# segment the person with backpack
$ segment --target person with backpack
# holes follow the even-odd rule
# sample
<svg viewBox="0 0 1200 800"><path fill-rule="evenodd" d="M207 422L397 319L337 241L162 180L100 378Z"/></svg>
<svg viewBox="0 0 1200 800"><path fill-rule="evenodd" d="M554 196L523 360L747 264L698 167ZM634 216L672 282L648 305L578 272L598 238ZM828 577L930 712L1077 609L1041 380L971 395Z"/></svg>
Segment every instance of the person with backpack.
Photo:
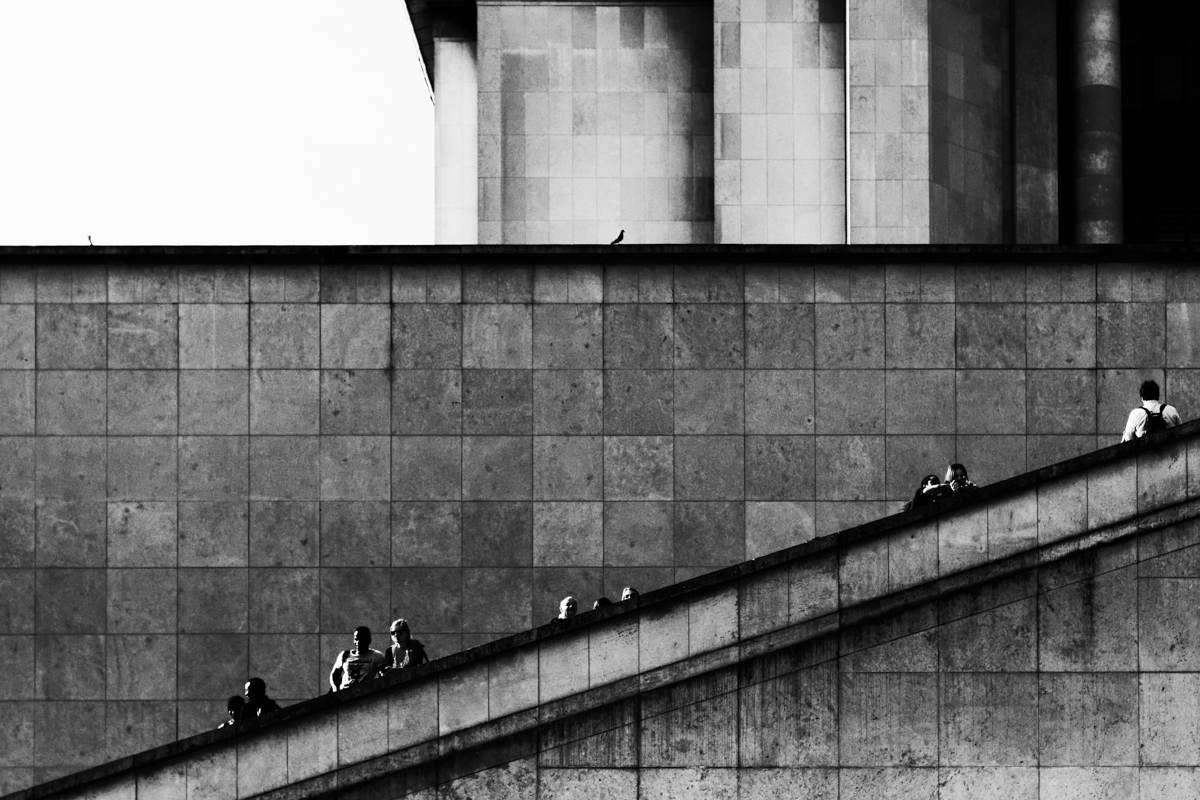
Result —
<svg viewBox="0 0 1200 800"><path fill-rule="evenodd" d="M1159 401L1160 390L1158 385L1153 379L1142 382L1140 388L1141 406L1132 410L1129 415L1121 440L1125 442L1181 424L1182 419L1175 408Z"/></svg>
<svg viewBox="0 0 1200 800"><path fill-rule="evenodd" d="M353 649L340 652L330 673L329 680L332 692L345 689L352 685L378 677L386 659L382 652L370 648L372 639L369 627L360 625L353 633Z"/></svg>

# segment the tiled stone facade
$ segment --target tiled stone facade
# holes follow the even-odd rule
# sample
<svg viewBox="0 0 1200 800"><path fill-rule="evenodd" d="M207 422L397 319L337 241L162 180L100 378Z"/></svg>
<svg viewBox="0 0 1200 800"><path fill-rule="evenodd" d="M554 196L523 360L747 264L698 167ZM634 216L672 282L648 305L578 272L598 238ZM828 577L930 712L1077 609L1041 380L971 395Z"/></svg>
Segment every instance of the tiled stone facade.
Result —
<svg viewBox="0 0 1200 800"><path fill-rule="evenodd" d="M1183 266L1077 263L1059 253L1023 266L961 264L932 252L922 265L888 264L887 253L858 253L854 264L795 264L807 254L739 255L736 263L690 267L691 254L622 249L621 260L592 251L576 256L605 266L509 266L488 254L463 255L464 267L413 267L434 254L418 250L363 256L274 256L295 266L237 266L266 256L233 254L225 266L188 266L181 256L152 267L4 267L0 277L0 656L8 676L0 700L48 743L14 780L49 777L207 728L248 674L261 674L284 703L313 697L354 625L367 623L382 636L391 617L404 615L436 657L548 621L563 594L615 597L623 585L656 588L890 513L910 494L919 476L959 459L984 484L1114 442L1142 379L1156 376L1186 420L1200 404L1200 343L1190 317L1200 299L1200 273Z"/></svg>

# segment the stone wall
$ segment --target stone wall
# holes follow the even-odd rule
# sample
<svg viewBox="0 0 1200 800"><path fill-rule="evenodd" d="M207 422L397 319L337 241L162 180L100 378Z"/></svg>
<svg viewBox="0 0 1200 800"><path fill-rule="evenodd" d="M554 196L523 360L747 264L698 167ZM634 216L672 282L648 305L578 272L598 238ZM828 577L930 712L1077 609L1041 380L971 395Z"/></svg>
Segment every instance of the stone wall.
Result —
<svg viewBox="0 0 1200 800"><path fill-rule="evenodd" d="M38 731L34 763L2 764L19 786L206 729L222 717L223 700L250 674L261 674L284 703L314 697L353 627L365 622L382 635L391 617L405 615L436 657L549 621L562 594L616 597L624 584L650 590L887 514L909 495L919 476L959 459L984 484L1114 442L1143 377L1157 377L1187 420L1200 401L1200 340L1189 314L1200 300L1200 275L1186 267L1145 263L1153 254L1127 254L1138 266L1056 251L1013 266L954 262L961 256L928 252L919 265L883 251L847 252L840 263L810 264L806 253L623 250L525 253L525 267L508 267L510 255L457 252L458 266L416 266L448 257L430 250L211 252L163 256L155 267L153 253L120 250L42 259L35 251L6 251L0 280L0 660L10 677L0 692L12 736ZM563 266L565 257L609 266Z"/></svg>

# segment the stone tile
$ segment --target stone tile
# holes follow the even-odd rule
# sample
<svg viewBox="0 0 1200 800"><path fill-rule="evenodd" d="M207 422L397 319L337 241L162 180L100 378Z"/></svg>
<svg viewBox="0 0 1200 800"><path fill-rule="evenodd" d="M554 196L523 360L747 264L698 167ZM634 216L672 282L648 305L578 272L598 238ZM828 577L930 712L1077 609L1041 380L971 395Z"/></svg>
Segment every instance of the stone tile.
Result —
<svg viewBox="0 0 1200 800"><path fill-rule="evenodd" d="M34 571L29 569L13 570L0 570L0 633L8 635L13 634L31 634L35 632L34 623Z"/></svg>
<svg viewBox="0 0 1200 800"><path fill-rule="evenodd" d="M1028 437L1027 467L1030 471L1093 452L1096 448L1097 440L1094 434L1086 435L1033 435Z"/></svg>
<svg viewBox="0 0 1200 800"><path fill-rule="evenodd" d="M194 436L180 438L179 449L180 480L179 495L181 500L246 500L248 495L248 444L246 436Z"/></svg>
<svg viewBox="0 0 1200 800"><path fill-rule="evenodd" d="M988 515L988 559L996 560L1020 552L1031 550L1038 545L1037 493L1032 490L1026 490L1020 494L989 502Z"/></svg>
<svg viewBox="0 0 1200 800"><path fill-rule="evenodd" d="M536 502L533 508L533 565L539 567L596 566L603 564L603 545L604 541L602 504L595 502Z"/></svg>
<svg viewBox="0 0 1200 800"><path fill-rule="evenodd" d="M744 323L743 306L730 304L710 304L706 305L676 305L674 315L675 349L674 366L678 369L738 369L744 367Z"/></svg>
<svg viewBox="0 0 1200 800"><path fill-rule="evenodd" d="M531 436L467 436L462 439L463 498L469 500L532 500L533 453Z"/></svg>
<svg viewBox="0 0 1200 800"><path fill-rule="evenodd" d="M1035 674L976 673L952 673L945 676L940 687L940 728L939 761L946 766L1016 766L1037 763L1039 706L1038 680Z"/></svg>
<svg viewBox="0 0 1200 800"><path fill-rule="evenodd" d="M745 558L751 559L808 541L815 537L815 510L812 501L785 501L781 502L747 502L745 510L746 523Z"/></svg>
<svg viewBox="0 0 1200 800"><path fill-rule="evenodd" d="M493 633L510 633L530 629L533 624L531 612L533 570L521 568L491 568L465 569L463 573L463 631L468 632Z"/></svg>
<svg viewBox="0 0 1200 800"><path fill-rule="evenodd" d="M533 497L538 500L598 500L602 499L603 453L601 436L540 436L534 438L533 461Z"/></svg>
<svg viewBox="0 0 1200 800"><path fill-rule="evenodd" d="M179 299L178 286L178 275L175 267L109 267L108 272L108 302L113 303L177 303Z"/></svg>
<svg viewBox="0 0 1200 800"><path fill-rule="evenodd" d="M673 367L674 339L674 319L671 306L662 304L648 304L626 305L605 305L603 312L604 318L604 367L608 369L657 369Z"/></svg>
<svg viewBox="0 0 1200 800"><path fill-rule="evenodd" d="M70 305L40 304L36 316L36 364L39 369L103 369L107 367L107 319L105 307L100 305ZM12 365L20 369L24 362L21 354L11 358L17 362ZM19 335L17 342L22 342L25 338ZM14 327L20 326L19 320Z"/></svg>
<svg viewBox="0 0 1200 800"><path fill-rule="evenodd" d="M533 388L532 373L527 370L490 370L467 370L462 373L463 384L462 399L464 432L476 434L529 434L533 432Z"/></svg>
<svg viewBox="0 0 1200 800"><path fill-rule="evenodd" d="M819 303L816 308L815 328L816 332L816 368L865 369L880 368L884 366L884 308L882 304L864 303Z"/></svg>
<svg viewBox="0 0 1200 800"><path fill-rule="evenodd" d="M605 504L603 559L605 566L621 567L654 566L674 563L673 548L674 504L667 502L622 502ZM643 585L641 591L650 590ZM620 596L618 591L614 600Z"/></svg>
<svg viewBox="0 0 1200 800"><path fill-rule="evenodd" d="M181 633L246 633L248 629L248 574L245 568L228 568L224 569L206 568L202 569L180 569L178 575L179 628Z"/></svg>
<svg viewBox="0 0 1200 800"><path fill-rule="evenodd" d="M1092 368L1096 365L1097 323L1096 310L1093 304L1069 303L1031 303L1027 308L1027 344L1028 366L1034 368L1067 369Z"/></svg>
<svg viewBox="0 0 1200 800"><path fill-rule="evenodd" d="M460 368L462 363L462 314L460 306L454 305L405 304L395 306L392 317L393 355L394 367L398 369L417 369Z"/></svg>
<svg viewBox="0 0 1200 800"><path fill-rule="evenodd" d="M250 366L255 369L317 369L320 365L320 307L310 304L282 304L257 302L250 307Z"/></svg>
<svg viewBox="0 0 1200 800"><path fill-rule="evenodd" d="M937 763L938 732L937 710L938 675L929 673L852 673L841 675L839 719L840 750L842 763L847 766L931 766Z"/></svg>
<svg viewBox="0 0 1200 800"><path fill-rule="evenodd" d="M0 315L0 369L33 369L36 337L35 318L35 306L31 304L25 305L6 304L2 309L4 313Z"/></svg>
<svg viewBox="0 0 1200 800"><path fill-rule="evenodd" d="M35 592L34 625L38 634L73 633L88 633L101 634L105 632L106 592L105 570L72 568L66 569L37 569L35 577Z"/></svg>
<svg viewBox="0 0 1200 800"><path fill-rule="evenodd" d="M337 653L352 645L351 636L355 627L365 624L376 633L378 647L386 644L385 632L391 620L387 618L388 606L380 601L390 594L391 570L386 568L351 567L347 568L331 567L320 569L320 631L332 638L328 643L333 645L331 653L323 635L322 654L329 657L321 663L332 665Z"/></svg>
<svg viewBox="0 0 1200 800"><path fill-rule="evenodd" d="M643 768L639 770L639 800L668 800L675 797L694 797L709 800L734 800L738 795L736 770L694 767L680 768Z"/></svg>
<svg viewBox="0 0 1200 800"><path fill-rule="evenodd" d="M1026 367L1026 328L1025 309L1024 305L989 303L961 303L956 306L956 366L961 369L1017 369Z"/></svg>
<svg viewBox="0 0 1200 800"><path fill-rule="evenodd" d="M882 434L884 430L885 398L884 371L880 370L821 370L816 372L816 430L822 434Z"/></svg>
<svg viewBox="0 0 1200 800"><path fill-rule="evenodd" d="M320 270L320 302L325 303L388 303L391 298L391 271L389 267L372 265L357 266L343 265L323 265Z"/></svg>
<svg viewBox="0 0 1200 800"><path fill-rule="evenodd" d="M820 466L816 473L816 497L821 500L874 500L883 499L885 494L885 476L878 466L884 462L884 436L819 436L815 438L816 462Z"/></svg>
<svg viewBox="0 0 1200 800"><path fill-rule="evenodd" d="M462 373L456 370L434 371L430 369L393 372L392 407L392 430L394 434L459 434L462 430Z"/></svg>
<svg viewBox="0 0 1200 800"><path fill-rule="evenodd" d="M27 453L31 463L36 463L36 491L38 499L104 500L106 494L105 477L107 459L104 439L100 437L41 437L36 442L36 453ZM18 487L25 482L18 477L5 481L4 485ZM12 495L17 495L19 490L14 490Z"/></svg>
<svg viewBox="0 0 1200 800"><path fill-rule="evenodd" d="M1026 372L1019 370L990 370L961 370L956 373L956 431L961 434L1015 434L1024 433L1026 429Z"/></svg>
<svg viewBox="0 0 1200 800"><path fill-rule="evenodd" d="M461 438L444 436L392 437L392 498L399 500L456 500L461 498L463 457Z"/></svg>
<svg viewBox="0 0 1200 800"><path fill-rule="evenodd" d="M249 564L253 566L316 566L319 562L319 521L318 504L314 502L272 501L268 502L250 502L249 507Z"/></svg>
<svg viewBox="0 0 1200 800"><path fill-rule="evenodd" d="M603 372L603 431L610 435L670 435L674 430L674 381L673 372L669 370L620 370L610 369Z"/></svg>
<svg viewBox="0 0 1200 800"><path fill-rule="evenodd" d="M1200 721L1188 701L1200 687L1200 676L1196 673L1145 673L1140 676L1140 712L1139 716L1140 762L1143 767L1177 765L1184 764L1194 767L1194 749L1200 745Z"/></svg>
<svg viewBox="0 0 1200 800"><path fill-rule="evenodd" d="M36 276L37 286L37 298L40 303L104 303L107 298L107 283L105 270L87 266L77 267L49 266L37 268Z"/></svg>
<svg viewBox="0 0 1200 800"><path fill-rule="evenodd" d="M314 436L254 436L249 439L250 496L251 500L316 500L319 495L318 455L319 449L319 438Z"/></svg>
<svg viewBox="0 0 1200 800"><path fill-rule="evenodd" d="M174 635L157 635L137 634L133 635L111 635L107 637L107 684L106 697L110 700L174 700L176 695L176 641Z"/></svg>
<svg viewBox="0 0 1200 800"><path fill-rule="evenodd" d="M316 370L255 370L250 372L249 388L250 392L249 415L250 432L257 434L301 434L316 435L320 430L321 406L320 376Z"/></svg>
<svg viewBox="0 0 1200 800"><path fill-rule="evenodd" d="M191 304L179 306L179 366L183 369L245 369L248 365L249 335L248 306L237 304Z"/></svg>
<svg viewBox="0 0 1200 800"><path fill-rule="evenodd" d="M1186 442L1177 442L1157 450L1140 453L1137 458L1137 506L1140 513L1174 504L1187 495L1187 485Z"/></svg>
<svg viewBox="0 0 1200 800"><path fill-rule="evenodd" d="M178 688L180 700L227 698L238 687L243 686L249 675L248 637L243 634L197 634L178 636Z"/></svg>
<svg viewBox="0 0 1200 800"><path fill-rule="evenodd" d="M320 267L316 265L303 265L286 267L260 266L253 267L250 276L250 295L254 302L287 303L317 303L320 296Z"/></svg>
<svg viewBox="0 0 1200 800"><path fill-rule="evenodd" d="M13 670L13 678L0 691L0 697L7 701L17 700L32 701L36 696L36 671L28 666L35 663L35 637L31 635L9 635L0 637L0 664ZM6 706L17 708L34 706L25 703L19 704L6 702ZM32 748L32 736L26 746Z"/></svg>
<svg viewBox="0 0 1200 800"><path fill-rule="evenodd" d="M175 741L177 729L177 713L174 700L158 701L112 701L105 703L107 756L110 760L121 758ZM179 763L168 766L160 766L138 774L138 790L145 796L170 797L172 789L182 798L186 789L184 765ZM147 780L153 774L153 779Z"/></svg>
<svg viewBox="0 0 1200 800"><path fill-rule="evenodd" d="M174 567L177 562L177 505L172 502L145 502L109 503L107 513L107 565L111 567Z"/></svg>
<svg viewBox="0 0 1200 800"><path fill-rule="evenodd" d="M1136 479L1137 475L1136 461L1111 462L1088 470L1088 528L1092 529L1133 517L1137 511Z"/></svg>
<svg viewBox="0 0 1200 800"><path fill-rule="evenodd" d="M456 502L399 502L392 504L391 530L392 534L392 563L393 567L410 566L458 566L461 562L462 542L461 527L462 523L461 506Z"/></svg>
<svg viewBox="0 0 1200 800"><path fill-rule="evenodd" d="M1048 766L1136 766L1138 758L1138 735L1139 693L1137 676L1132 673L1045 673L1040 676L1039 727L1039 763Z"/></svg>
<svg viewBox="0 0 1200 800"><path fill-rule="evenodd" d="M248 533L248 514L245 502L209 501L205 502L183 502L178 505L178 556L180 567L239 567L247 565Z"/></svg>
<svg viewBox="0 0 1200 800"><path fill-rule="evenodd" d="M391 576L391 604L390 615L394 618L405 618L413 625L424 631L460 631L462 621L462 571L457 568L407 568L393 569Z"/></svg>
<svg viewBox="0 0 1200 800"><path fill-rule="evenodd" d="M1174 671L1192 671L1200 661L1200 632L1186 609L1188 603L1195 600L1200 593L1200 582L1190 577L1182 578L1143 578L1137 582L1139 663L1145 670Z"/></svg>
<svg viewBox="0 0 1200 800"><path fill-rule="evenodd" d="M636 770L603 768L579 768L549 769L544 767L539 770L539 792L541 797L556 800L587 800L598 797L637 797L638 774Z"/></svg>
<svg viewBox="0 0 1200 800"><path fill-rule="evenodd" d="M527 502L478 502L463 504L463 566L509 566L526 567L532 563L533 520L532 505Z"/></svg>
<svg viewBox="0 0 1200 800"><path fill-rule="evenodd" d="M961 265L956 270L956 296L959 302L1024 302L1026 298L1026 271L1024 267L1016 265Z"/></svg>
<svg viewBox="0 0 1200 800"><path fill-rule="evenodd" d="M49 500L38 504L36 512L37 566L101 567L106 565L106 506L100 502L78 502Z"/></svg>
<svg viewBox="0 0 1200 800"><path fill-rule="evenodd" d="M603 404L603 373L599 370L537 370L533 372L533 418L534 432L541 434L599 434L602 430Z"/></svg>
<svg viewBox="0 0 1200 800"><path fill-rule="evenodd" d="M1091 371L1075 369L1065 370L1031 370L1027 373L1028 399L1028 429L1030 433L1051 434L1083 434L1096 432L1095 416L1096 392L1095 374Z"/></svg>
<svg viewBox="0 0 1200 800"><path fill-rule="evenodd" d="M1027 268L1026 282L1027 302L1032 303L1081 302L1094 302L1096 298L1096 271L1094 266L1044 265L1031 266Z"/></svg>
<svg viewBox="0 0 1200 800"><path fill-rule="evenodd" d="M956 614L976 598L968 594L965 598L952 598L941 601L939 614L943 622L940 632L940 670L951 672L1032 672L1038 658L1038 643L1036 639L1038 628L1038 606L1034 598L1026 598L945 621Z"/></svg>
<svg viewBox="0 0 1200 800"><path fill-rule="evenodd" d="M321 437L321 500L389 499L390 485L390 450L388 437L370 436L341 436L337 437Z"/></svg>
<svg viewBox="0 0 1200 800"><path fill-rule="evenodd" d="M958 435L957 445L958 461L967 467L971 480L981 487L1026 472L1026 436L1017 434L1009 435Z"/></svg>
<svg viewBox="0 0 1200 800"><path fill-rule="evenodd" d="M812 304L773 304L747 305L745 313L746 365L750 368L773 369L813 369L815 357L815 344L814 313Z"/></svg>
<svg viewBox="0 0 1200 800"><path fill-rule="evenodd" d="M342 567L359 566L381 567L390 565L391 559L390 504L386 500L341 502L327 501L320 505L320 557L322 566Z"/></svg>
<svg viewBox="0 0 1200 800"><path fill-rule="evenodd" d="M814 498L815 481L814 438L810 436L753 436L746 439L745 483L747 499L777 501L810 500Z"/></svg>
<svg viewBox="0 0 1200 800"><path fill-rule="evenodd" d="M675 565L682 566L720 567L745 561L745 513L743 504L732 502L681 502L676 505L674 520L674 543Z"/></svg>
<svg viewBox="0 0 1200 800"><path fill-rule="evenodd" d="M108 433L120 435L172 435L178 432L177 425L178 417L177 372L162 370L123 371L110 370L107 374Z"/></svg>
<svg viewBox="0 0 1200 800"><path fill-rule="evenodd" d="M1103 368L1128 368L1145 370L1165 366L1165 329L1166 323L1162 305L1153 303L1127 303L1097 303L1096 308L1097 327L1096 346L1096 366Z"/></svg>
<svg viewBox="0 0 1200 800"><path fill-rule="evenodd" d="M327 684L328 665L320 662L320 637L312 634L302 635L290 633L252 636L250 640L250 675L260 677L266 682L268 695L277 698L307 698L322 693ZM289 705L285 700L281 705Z"/></svg>
<svg viewBox="0 0 1200 800"><path fill-rule="evenodd" d="M528 369L532 367L533 333L532 307L527 305L480 304L465 306L463 310L463 367L470 369Z"/></svg>
<svg viewBox="0 0 1200 800"><path fill-rule="evenodd" d="M742 299L742 267L707 266L677 268L674 272L674 281L675 301L681 303L725 303L736 302Z"/></svg>
<svg viewBox="0 0 1200 800"><path fill-rule="evenodd" d="M463 303L487 303L491 302L514 303L527 303L533 300L533 270L529 267L464 267L462 273Z"/></svg>
<svg viewBox="0 0 1200 800"><path fill-rule="evenodd" d="M954 433L955 421L937 398L947 398L954 394L955 373L949 370L905 370L885 371L885 395L894 399L885 406L886 428L887 433L910 434L941 434Z"/></svg>
<svg viewBox="0 0 1200 800"><path fill-rule="evenodd" d="M533 366L537 369L599 369L602 365L602 341L603 325L600 306L593 304L565 304L561 305L539 305L535 307L533 318Z"/></svg>
<svg viewBox="0 0 1200 800"><path fill-rule="evenodd" d="M177 572L173 569L109 569L107 576L107 632L112 633L175 633L177 629Z"/></svg>
<svg viewBox="0 0 1200 800"><path fill-rule="evenodd" d="M886 333L884 365L889 368L918 369L946 369L954 367L955 329L955 305L948 303L888 303L885 308Z"/></svg>
<svg viewBox="0 0 1200 800"><path fill-rule="evenodd" d="M182 371L178 373L179 389L179 432L184 435L246 434L249 430L249 373L244 370L206 370L202 371Z"/></svg>
<svg viewBox="0 0 1200 800"><path fill-rule="evenodd" d="M390 430L392 401L390 376L385 370L323 370L320 374L320 429L322 433L336 435L359 434L387 434Z"/></svg>
<svg viewBox="0 0 1200 800"><path fill-rule="evenodd" d="M731 436L677 437L675 445L675 496L680 499L705 500L739 500L745 497L745 443L743 438Z"/></svg>
<svg viewBox="0 0 1200 800"><path fill-rule="evenodd" d="M606 500L638 499L643 500L667 500L673 498L674 474L674 448L672 437L634 436L606 436L604 442L604 496Z"/></svg>
<svg viewBox="0 0 1200 800"><path fill-rule="evenodd" d="M701 370L677 370L674 374L675 434L723 434L742 433L744 429L745 383L745 373L740 370L705 369Z"/></svg>
<svg viewBox="0 0 1200 800"><path fill-rule="evenodd" d="M177 367L178 355L177 328L177 306L162 304L147 305L141 304L109 305L107 322L108 334L108 367L116 369L172 369Z"/></svg>
<svg viewBox="0 0 1200 800"><path fill-rule="evenodd" d="M33 501L7 500L0 500L0 568L27 568L35 565L35 506Z"/></svg>
<svg viewBox="0 0 1200 800"><path fill-rule="evenodd" d="M32 437L0 437L0 501L25 501L32 503L36 495L45 496L44 492L34 492L39 481L48 486L55 483L54 489L61 491L62 471L57 465L55 470L35 470L35 458L38 450L55 459L61 459L63 445L38 442Z"/></svg>
<svg viewBox="0 0 1200 800"><path fill-rule="evenodd" d="M46 702L37 704L34 713L34 764L41 764L81 768L94 765L98 755L104 752L104 702Z"/></svg>
<svg viewBox="0 0 1200 800"><path fill-rule="evenodd" d="M245 303L250 300L250 281L249 270L247 266L214 267L186 266L179 270L179 302L184 303Z"/></svg>
<svg viewBox="0 0 1200 800"><path fill-rule="evenodd" d="M1195 316L1194 312L1200 312L1200 307L1195 303L1167 303L1166 308L1166 333L1167 367L1193 367L1200 366L1200 335L1197 334L1193 320Z"/></svg>
<svg viewBox="0 0 1200 800"><path fill-rule="evenodd" d="M392 366L390 348L391 338L389 309L383 305L365 304L323 304L321 308L321 367L328 369L385 369Z"/></svg>
<svg viewBox="0 0 1200 800"><path fill-rule="evenodd" d="M13 266L6 269L0 279L0 301L6 304L25 303L34 303L36 299L36 288L37 276L36 269L31 266Z"/></svg>
<svg viewBox="0 0 1200 800"><path fill-rule="evenodd" d="M287 752L288 781L296 782L332 771L337 767L337 731L338 717L336 711L329 711L300 720L288 729Z"/></svg>

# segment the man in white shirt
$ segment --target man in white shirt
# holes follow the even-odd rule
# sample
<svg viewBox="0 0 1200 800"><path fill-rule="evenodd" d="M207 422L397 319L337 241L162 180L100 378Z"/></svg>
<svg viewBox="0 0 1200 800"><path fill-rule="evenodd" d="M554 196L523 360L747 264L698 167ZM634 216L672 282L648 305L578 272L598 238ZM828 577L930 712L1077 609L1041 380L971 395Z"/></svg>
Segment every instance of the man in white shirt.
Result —
<svg viewBox="0 0 1200 800"><path fill-rule="evenodd" d="M365 626L359 626L354 632L353 639L354 649L341 652L336 660L329 677L330 686L334 692L358 683L378 677L384 663L384 653L370 648L372 639L370 629Z"/></svg>
<svg viewBox="0 0 1200 800"><path fill-rule="evenodd" d="M1175 408L1160 402L1160 392L1158 384L1152 380L1142 382L1140 389L1141 406L1132 410L1129 415L1121 441L1126 442L1153 432L1181 424L1181 418ZM1157 420L1161 419L1161 426Z"/></svg>

